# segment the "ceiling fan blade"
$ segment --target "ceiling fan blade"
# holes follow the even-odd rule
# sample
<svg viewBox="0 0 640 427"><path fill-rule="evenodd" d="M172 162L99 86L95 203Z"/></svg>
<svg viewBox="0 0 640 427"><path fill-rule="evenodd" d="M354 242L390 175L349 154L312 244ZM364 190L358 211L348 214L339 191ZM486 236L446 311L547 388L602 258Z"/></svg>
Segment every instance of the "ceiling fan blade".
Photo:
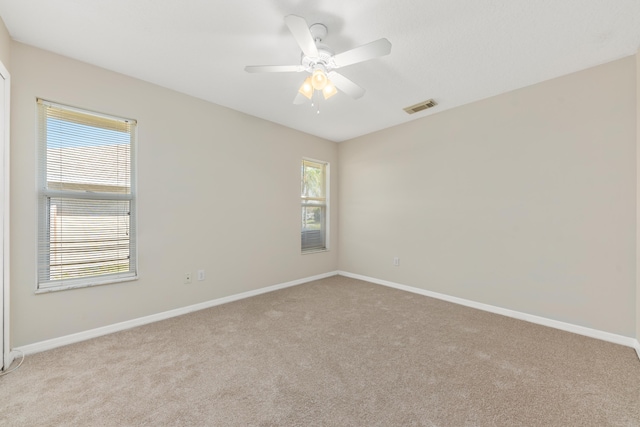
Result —
<svg viewBox="0 0 640 427"><path fill-rule="evenodd" d="M366 91L361 87L342 75L334 71L330 71L328 75L329 80L341 91L352 97L353 99L357 99L363 96Z"/></svg>
<svg viewBox="0 0 640 427"><path fill-rule="evenodd" d="M245 71L250 73L273 72L299 72L305 69L300 65L274 65L272 66L246 66Z"/></svg>
<svg viewBox="0 0 640 427"><path fill-rule="evenodd" d="M337 68L346 66L379 57L384 56L389 54L391 50L391 44L385 37L336 55L333 58Z"/></svg>
<svg viewBox="0 0 640 427"><path fill-rule="evenodd" d="M318 57L318 51L315 42L305 19L295 15L289 15L285 17L285 23L291 32L296 41L305 55L311 57Z"/></svg>

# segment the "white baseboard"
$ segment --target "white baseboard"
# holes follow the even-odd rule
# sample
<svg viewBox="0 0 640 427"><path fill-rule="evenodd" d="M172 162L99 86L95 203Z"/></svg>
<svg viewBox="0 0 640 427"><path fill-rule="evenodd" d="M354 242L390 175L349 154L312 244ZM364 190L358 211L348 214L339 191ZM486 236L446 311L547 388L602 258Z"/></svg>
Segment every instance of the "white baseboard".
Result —
<svg viewBox="0 0 640 427"><path fill-rule="evenodd" d="M154 322L167 319L200 310L247 298L270 292L337 275L337 271L331 272L300 279L216 299L180 308L122 322L77 333L31 344L13 349L20 351L26 355L32 354L75 343Z"/></svg>
<svg viewBox="0 0 640 427"><path fill-rule="evenodd" d="M392 282L352 273L341 271L337 273L343 276L357 279L414 293L442 300L477 309L533 323L538 324L581 335L629 347L634 348L640 359L640 344L637 339L568 323L567 323L525 313L460 298Z"/></svg>
<svg viewBox="0 0 640 427"><path fill-rule="evenodd" d="M127 321L44 341L15 348L7 356L6 367L18 356L18 352L28 355L79 342L120 331L204 309L278 290L337 275L353 278L414 293L518 319L598 339L634 348L640 360L640 342L636 339L580 326L477 302L375 278L342 271L331 272L279 284L237 294L188 306Z"/></svg>

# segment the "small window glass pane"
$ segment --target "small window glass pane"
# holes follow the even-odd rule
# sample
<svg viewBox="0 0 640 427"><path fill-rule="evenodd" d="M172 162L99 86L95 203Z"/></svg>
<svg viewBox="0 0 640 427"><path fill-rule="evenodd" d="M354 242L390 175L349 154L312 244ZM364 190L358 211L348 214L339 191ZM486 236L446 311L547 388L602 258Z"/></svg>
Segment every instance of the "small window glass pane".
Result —
<svg viewBox="0 0 640 427"><path fill-rule="evenodd" d="M49 198L49 228L50 232L49 259L49 276L46 280L52 281L127 272L130 268L130 250L129 237L130 201L63 199L65 198Z"/></svg>
<svg viewBox="0 0 640 427"><path fill-rule="evenodd" d="M301 174L301 240L302 252L306 251L323 250L327 248L326 242L327 218L327 201L326 197L327 177L327 164L307 160L303 160Z"/></svg>

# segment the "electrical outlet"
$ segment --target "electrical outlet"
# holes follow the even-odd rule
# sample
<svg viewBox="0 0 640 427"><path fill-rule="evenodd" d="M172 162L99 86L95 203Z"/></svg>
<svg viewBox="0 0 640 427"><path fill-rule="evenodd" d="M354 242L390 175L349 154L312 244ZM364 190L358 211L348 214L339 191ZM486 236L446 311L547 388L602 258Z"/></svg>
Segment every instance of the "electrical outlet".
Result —
<svg viewBox="0 0 640 427"><path fill-rule="evenodd" d="M184 279L184 284L188 284L192 283L192 279L191 274L190 272L186 273L185 272Z"/></svg>
<svg viewBox="0 0 640 427"><path fill-rule="evenodd" d="M394 257L393 262L394 266L396 266L396 267L400 265L400 261L399 257Z"/></svg>
<svg viewBox="0 0 640 427"><path fill-rule="evenodd" d="M197 279L198 281L202 281L205 280L205 270L198 270L197 273Z"/></svg>

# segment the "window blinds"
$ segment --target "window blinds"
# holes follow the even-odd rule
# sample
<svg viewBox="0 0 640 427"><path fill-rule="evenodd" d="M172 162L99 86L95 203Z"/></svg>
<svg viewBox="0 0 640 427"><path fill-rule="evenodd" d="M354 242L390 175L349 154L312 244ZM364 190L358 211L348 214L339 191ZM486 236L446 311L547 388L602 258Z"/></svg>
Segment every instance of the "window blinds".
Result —
<svg viewBox="0 0 640 427"><path fill-rule="evenodd" d="M38 289L84 286L129 279L136 275L134 164L135 121L88 112L38 99L39 201L38 261Z"/></svg>

